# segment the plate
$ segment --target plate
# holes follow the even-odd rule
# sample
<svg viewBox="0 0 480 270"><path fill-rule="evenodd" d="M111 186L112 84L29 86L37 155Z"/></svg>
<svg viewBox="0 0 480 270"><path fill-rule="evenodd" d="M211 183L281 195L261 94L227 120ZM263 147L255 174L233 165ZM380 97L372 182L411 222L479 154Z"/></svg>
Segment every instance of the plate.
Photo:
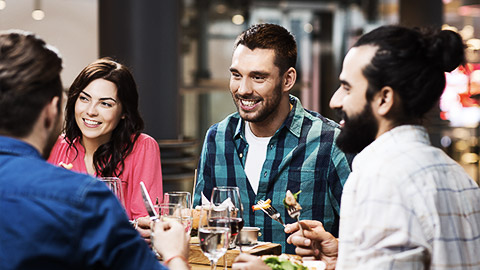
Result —
<svg viewBox="0 0 480 270"><path fill-rule="evenodd" d="M316 260L304 260L302 264L307 267L308 267L309 270L324 270L326 268L326 264L322 261Z"/></svg>

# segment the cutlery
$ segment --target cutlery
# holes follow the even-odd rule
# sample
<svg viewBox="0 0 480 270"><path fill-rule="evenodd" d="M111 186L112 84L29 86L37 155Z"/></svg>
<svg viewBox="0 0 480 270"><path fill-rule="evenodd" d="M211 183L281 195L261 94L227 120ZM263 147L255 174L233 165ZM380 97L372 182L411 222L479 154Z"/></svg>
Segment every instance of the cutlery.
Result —
<svg viewBox="0 0 480 270"><path fill-rule="evenodd" d="M282 219L280 214L273 206L269 205L269 207L265 208L261 207L260 209L266 214L274 220L278 222L284 226L285 228L285 225ZM259 204L263 204L264 202L263 200L259 200L258 203Z"/></svg>
<svg viewBox="0 0 480 270"><path fill-rule="evenodd" d="M288 206L287 211L288 215L297 221L299 228L303 236L305 236L304 233L303 229L300 223L299 222L300 213L300 209L298 209L294 206Z"/></svg>
<svg viewBox="0 0 480 270"><path fill-rule="evenodd" d="M140 183L142 196L144 204L149 215L151 220L156 220L158 219L158 215L156 212L152 202L149 194L145 186L145 185L142 180Z"/></svg>

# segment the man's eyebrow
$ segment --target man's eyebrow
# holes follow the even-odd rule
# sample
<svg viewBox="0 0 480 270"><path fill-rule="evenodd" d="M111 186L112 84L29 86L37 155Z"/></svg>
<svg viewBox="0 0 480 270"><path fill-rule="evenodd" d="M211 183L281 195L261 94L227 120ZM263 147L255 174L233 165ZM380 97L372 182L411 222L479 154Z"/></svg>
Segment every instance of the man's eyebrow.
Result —
<svg viewBox="0 0 480 270"><path fill-rule="evenodd" d="M351 87L350 83L344 80L340 80L340 84L350 87Z"/></svg>
<svg viewBox="0 0 480 270"><path fill-rule="evenodd" d="M269 72L257 71L252 71L251 73L250 71L250 76L257 76L266 77L270 75L270 73Z"/></svg>

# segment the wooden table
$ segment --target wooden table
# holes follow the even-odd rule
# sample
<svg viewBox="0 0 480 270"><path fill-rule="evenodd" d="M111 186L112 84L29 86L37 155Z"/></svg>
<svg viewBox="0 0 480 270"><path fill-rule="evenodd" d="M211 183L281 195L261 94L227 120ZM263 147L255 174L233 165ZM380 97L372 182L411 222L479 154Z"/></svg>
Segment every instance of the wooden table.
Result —
<svg viewBox="0 0 480 270"><path fill-rule="evenodd" d="M190 247L189 262L193 269L195 270L210 269L210 263L206 256L202 252L198 244L191 244ZM265 243L254 248L243 252L257 256L266 255L280 255L282 250L280 244L272 243ZM229 269L235 259L240 253L239 249L233 249L228 251L223 257L219 259L217 265L217 269L223 269L224 260L225 255L227 259L227 265Z"/></svg>

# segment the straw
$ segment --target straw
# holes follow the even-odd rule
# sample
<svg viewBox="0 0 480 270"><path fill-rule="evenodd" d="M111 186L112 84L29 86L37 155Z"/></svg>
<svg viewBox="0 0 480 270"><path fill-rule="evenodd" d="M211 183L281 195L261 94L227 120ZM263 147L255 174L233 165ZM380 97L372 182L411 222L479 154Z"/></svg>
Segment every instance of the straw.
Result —
<svg viewBox="0 0 480 270"><path fill-rule="evenodd" d="M196 186L197 176L197 169L195 169L194 173L194 177L193 188L191 200L192 200L191 204L191 208L193 208L193 205L195 193Z"/></svg>

